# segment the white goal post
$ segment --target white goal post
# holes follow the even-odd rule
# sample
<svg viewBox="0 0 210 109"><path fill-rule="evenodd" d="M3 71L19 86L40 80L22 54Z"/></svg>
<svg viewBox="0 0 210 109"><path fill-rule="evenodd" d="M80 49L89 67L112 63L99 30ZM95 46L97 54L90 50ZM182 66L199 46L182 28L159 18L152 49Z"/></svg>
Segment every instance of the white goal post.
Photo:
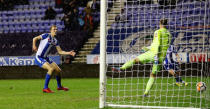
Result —
<svg viewBox="0 0 210 109"><path fill-rule="evenodd" d="M159 0L157 3L152 0L100 0L100 62L99 101L99 108L111 107L116 108L130 108L165 109L193 109L210 108L210 28L210 0L166 0L167 1L176 1L174 2L160 2L165 0ZM156 74L156 78L152 87L149 92L149 96L145 97L143 96L152 68L153 63L148 63L144 64L140 63L135 63L132 67L120 72L111 71L113 67L120 67L125 63L145 52L142 48L149 46L152 42L154 32L159 29L159 21L163 18L169 19L167 28L172 35L172 44L175 46L175 50L179 56L181 63L179 63L179 72L181 72L180 76L184 82L188 83L185 87L184 83L180 86L176 86L176 81L174 77L168 73L164 66L164 63L161 63L161 70ZM205 82L207 87L206 91L202 92L198 92L196 89L196 84L201 81ZM171 58L178 63L177 58L174 53ZM112 5L108 5L111 1Z"/></svg>
<svg viewBox="0 0 210 109"><path fill-rule="evenodd" d="M100 83L100 87L99 91L100 89L99 96L100 96L99 99L99 108L104 108L105 106L105 89L106 85L105 87L106 71L106 8L107 10L106 5L106 0L101 0L100 11L100 53L101 51L100 56L100 81L99 85Z"/></svg>

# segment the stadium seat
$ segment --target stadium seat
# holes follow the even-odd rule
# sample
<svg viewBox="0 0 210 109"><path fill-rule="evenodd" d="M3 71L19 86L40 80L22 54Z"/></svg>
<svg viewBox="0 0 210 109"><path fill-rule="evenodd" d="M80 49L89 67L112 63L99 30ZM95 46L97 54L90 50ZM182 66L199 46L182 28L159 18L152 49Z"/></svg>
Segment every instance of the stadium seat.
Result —
<svg viewBox="0 0 210 109"><path fill-rule="evenodd" d="M117 23L113 23L111 26L112 28L116 28L117 27Z"/></svg>
<svg viewBox="0 0 210 109"><path fill-rule="evenodd" d="M113 29L109 29L108 32L108 34L113 34Z"/></svg>
<svg viewBox="0 0 210 109"><path fill-rule="evenodd" d="M4 28L3 33L7 34L8 32L9 34L9 29L8 28Z"/></svg>
<svg viewBox="0 0 210 109"><path fill-rule="evenodd" d="M44 29L39 29L38 32L42 32L40 33L44 32Z"/></svg>
<svg viewBox="0 0 210 109"><path fill-rule="evenodd" d="M133 34L134 33L138 32L138 28L136 27L132 29Z"/></svg>
<svg viewBox="0 0 210 109"><path fill-rule="evenodd" d="M114 32L114 34L119 34L120 32L120 30L119 29L115 29Z"/></svg>
<svg viewBox="0 0 210 109"><path fill-rule="evenodd" d="M13 25L9 25L9 31L10 33L14 33L16 29Z"/></svg>
<svg viewBox="0 0 210 109"><path fill-rule="evenodd" d="M132 32L132 28L126 28L126 33L131 33Z"/></svg>
<svg viewBox="0 0 210 109"><path fill-rule="evenodd" d="M121 28L121 34L126 33L126 29L125 28Z"/></svg>
<svg viewBox="0 0 210 109"><path fill-rule="evenodd" d="M39 26L41 28L38 28L42 33L43 29L43 24L45 29L48 28L49 30L49 26L53 24L58 25L61 29L64 28L64 23L59 20L65 15L63 14L59 14L63 11L62 8L55 8L55 10L58 14L57 15L56 20L54 20L46 22L44 20L44 23L41 22L43 17L44 17L45 11L48 7L49 6L55 7L55 2L50 0L29 0L30 5L16 5L14 6L14 10L10 11L1 11L0 14L0 27L3 28L1 32L2 33L6 33L11 32L13 33L14 28L21 29L20 33L21 32L29 32L33 31L30 28ZM31 22L38 22L36 23L29 23ZM28 29L29 29L29 31L25 30ZM19 32L19 31L20 30L16 31ZM19 22L18 24L16 23ZM40 22L42 23L39 23Z"/></svg>
<svg viewBox="0 0 210 109"><path fill-rule="evenodd" d="M62 22L63 21L57 20L55 20L55 25L63 25Z"/></svg>
<svg viewBox="0 0 210 109"><path fill-rule="evenodd" d="M27 32L27 30L28 28L24 26L22 27L21 25L21 32L23 33Z"/></svg>

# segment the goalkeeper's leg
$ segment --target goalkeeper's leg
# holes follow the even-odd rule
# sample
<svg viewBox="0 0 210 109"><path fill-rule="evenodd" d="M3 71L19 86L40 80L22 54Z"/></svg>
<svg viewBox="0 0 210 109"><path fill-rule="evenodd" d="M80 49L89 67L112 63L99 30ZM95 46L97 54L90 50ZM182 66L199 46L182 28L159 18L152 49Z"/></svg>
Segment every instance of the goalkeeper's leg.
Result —
<svg viewBox="0 0 210 109"><path fill-rule="evenodd" d="M154 83L155 79L155 74L151 73L150 76L150 77L147 83L145 92L144 93L144 97L148 96L148 94Z"/></svg>
<svg viewBox="0 0 210 109"><path fill-rule="evenodd" d="M150 61L153 61L154 55L154 54L149 51L147 52L146 52L140 55L136 58L127 62L121 67L120 66L120 70L124 70L133 66L133 64L137 63L138 62L143 63L141 64L146 63Z"/></svg>
<svg viewBox="0 0 210 109"><path fill-rule="evenodd" d="M120 67L120 70L124 70L133 66L133 64L137 63L138 61L139 63L139 59L138 58L134 59L133 59L129 61L122 65L124 66Z"/></svg>
<svg viewBox="0 0 210 109"><path fill-rule="evenodd" d="M154 64L152 70L152 74L151 72L150 77L147 83L145 93L144 91L144 95L145 97L149 95L148 94L153 85L155 80L156 74L159 70L160 68L160 66L156 64Z"/></svg>
<svg viewBox="0 0 210 109"><path fill-rule="evenodd" d="M120 67L112 67L112 71L117 72L121 72L121 70L124 70L133 66L133 64L137 63L138 61L139 63L139 59L137 58L135 59L133 59L129 61L122 65L124 66Z"/></svg>

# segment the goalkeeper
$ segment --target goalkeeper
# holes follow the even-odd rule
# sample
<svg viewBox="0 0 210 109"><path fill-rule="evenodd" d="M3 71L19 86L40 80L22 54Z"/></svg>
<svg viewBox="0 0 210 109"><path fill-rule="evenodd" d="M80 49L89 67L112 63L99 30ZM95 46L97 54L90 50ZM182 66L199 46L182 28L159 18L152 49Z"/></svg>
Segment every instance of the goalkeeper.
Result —
<svg viewBox="0 0 210 109"><path fill-rule="evenodd" d="M166 57L164 61L164 68L172 75L173 75L176 81L176 85L178 86L182 86L182 84L186 86L188 85L188 83L183 81L181 77L181 73L180 70L179 65L181 62L181 60L179 56L175 50L174 46L172 45L171 44L167 51ZM173 54L177 55L176 56L176 58L178 62L175 62L172 57Z"/></svg>
<svg viewBox="0 0 210 109"><path fill-rule="evenodd" d="M136 58L125 63L122 67L118 68L112 68L113 71L117 71L120 72L120 70L124 70L131 67L136 63L139 62L143 64L150 62L154 63L153 64L152 73L151 71L150 77L147 83L145 92L144 93L144 97L148 96L148 94L154 83L157 72L159 72L160 68L161 65L165 58L167 51L168 48L170 44L171 40L171 36L170 32L166 29L167 21L167 19L161 19L159 23L159 25L160 29L159 29L154 32L154 36L153 41L150 47L148 47L148 51L140 55Z"/></svg>

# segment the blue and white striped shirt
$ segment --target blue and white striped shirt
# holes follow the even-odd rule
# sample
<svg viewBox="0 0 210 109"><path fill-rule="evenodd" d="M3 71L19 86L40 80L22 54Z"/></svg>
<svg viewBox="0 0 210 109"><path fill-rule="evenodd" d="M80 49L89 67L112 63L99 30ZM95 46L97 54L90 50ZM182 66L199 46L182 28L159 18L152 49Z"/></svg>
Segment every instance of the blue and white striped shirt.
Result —
<svg viewBox="0 0 210 109"><path fill-rule="evenodd" d="M170 45L167 51L167 52L166 56L165 61L167 61L167 63L170 63L168 64L172 63L176 63L173 59L173 54L177 54L177 53L174 46L172 45ZM164 61L164 63L165 63L165 62Z"/></svg>
<svg viewBox="0 0 210 109"><path fill-rule="evenodd" d="M41 35L41 39L42 38L40 42L38 50L36 54L36 56L39 56L44 58L47 57L48 54L52 46L59 46L58 42L56 38L51 36L49 33L45 33Z"/></svg>

